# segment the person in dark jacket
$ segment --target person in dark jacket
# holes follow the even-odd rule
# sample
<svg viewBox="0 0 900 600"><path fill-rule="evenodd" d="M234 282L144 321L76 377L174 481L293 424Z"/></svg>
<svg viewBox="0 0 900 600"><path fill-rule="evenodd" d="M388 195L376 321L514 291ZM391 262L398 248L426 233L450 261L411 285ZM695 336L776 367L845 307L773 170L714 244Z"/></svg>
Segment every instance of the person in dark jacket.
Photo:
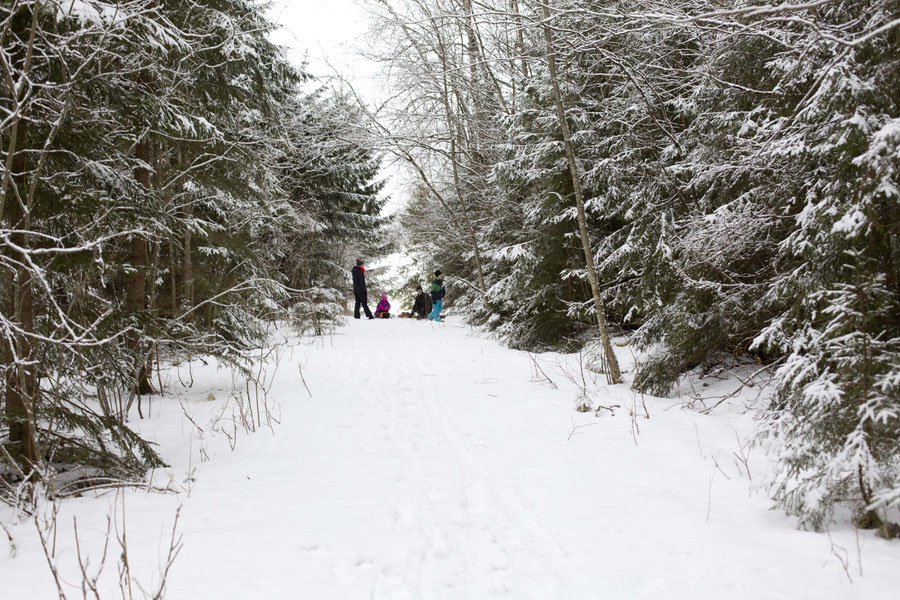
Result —
<svg viewBox="0 0 900 600"><path fill-rule="evenodd" d="M355 299L354 319L360 319L360 307L364 309L365 314L368 319L374 319L374 318L367 304L367 290L365 278L365 271L362 259L357 259L356 266L351 269L353 280L353 288Z"/></svg>
<svg viewBox="0 0 900 600"><path fill-rule="evenodd" d="M427 318L434 321L439 322L441 321L442 302L445 295L445 291L442 272L438 269L435 273L435 278L431 284L430 293L433 306L433 311L429 314Z"/></svg>
<svg viewBox="0 0 900 600"><path fill-rule="evenodd" d="M412 312L416 319L424 319L431 312L433 307L430 294L425 294L421 286L417 286Z"/></svg>

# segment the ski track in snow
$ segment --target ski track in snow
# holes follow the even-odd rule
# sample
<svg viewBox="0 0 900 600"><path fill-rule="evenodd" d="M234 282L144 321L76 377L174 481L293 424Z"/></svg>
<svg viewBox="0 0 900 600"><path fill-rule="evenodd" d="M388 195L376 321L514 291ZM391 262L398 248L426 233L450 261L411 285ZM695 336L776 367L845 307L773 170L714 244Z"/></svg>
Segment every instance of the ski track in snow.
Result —
<svg viewBox="0 0 900 600"><path fill-rule="evenodd" d="M127 496L129 557L134 576L147 588L157 576L177 503L183 503L180 525L185 544L170 574L166 599L173 600L623 600L634 598L708 600L841 600L894 597L900 580L900 547L863 533L858 552L855 533L844 526L827 535L795 531L795 521L771 511L764 495L748 495L749 483L731 454L753 427L751 416L725 411L714 417L671 408L673 399L647 399L652 419L640 421L636 437L626 409L601 417L573 412L577 389L555 366L557 359L576 365L578 357L542 356L542 366L560 389L532 380L530 358L453 323L436 324L400 320L352 321L332 338L297 341L282 349L269 403L281 406L281 424L249 434L239 431L235 451L206 424L235 386L231 373L195 363L195 386L179 389L173 373L168 385L205 432L195 431L171 397L153 399L148 420L131 422L159 445L171 468L154 474L154 481L186 482L195 470L191 494L161 495L132 492ZM13 527L17 556L0 556L0 600L57 598L33 525L26 520ZM77 514L83 552L98 557L112 495L68 500L61 505L57 538L60 571L71 586L79 582L70 523ZM603 404L627 406L635 399L626 387L598 388ZM109 597L118 597L115 564L108 564L102 582ZM298 378L298 363L310 387L311 398ZM0 507L0 518L12 523L11 512ZM68 597L82 597L73 586ZM219 400L206 402L211 390ZM751 466L763 460L751 454Z"/></svg>
<svg viewBox="0 0 900 600"><path fill-rule="evenodd" d="M416 365L417 374L404 373L392 360L365 382L374 389L389 424L391 438L399 447L403 456L402 495L395 507L395 524L390 545L396 550L381 560L372 594L373 600L404 600L434 596L444 598L486 598L490 597L584 599L595 597L584 586L574 595L570 588L580 580L576 570L570 566L564 553L527 513L510 490L501 491L493 484L494 478L474 457L437 402L434 387L430 379L435 362L419 360Z"/></svg>

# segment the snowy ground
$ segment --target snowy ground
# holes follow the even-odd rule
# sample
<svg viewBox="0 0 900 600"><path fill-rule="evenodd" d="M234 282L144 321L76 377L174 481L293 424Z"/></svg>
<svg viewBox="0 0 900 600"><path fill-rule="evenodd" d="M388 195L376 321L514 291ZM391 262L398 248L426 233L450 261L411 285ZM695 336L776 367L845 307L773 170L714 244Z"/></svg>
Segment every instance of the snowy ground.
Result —
<svg viewBox="0 0 900 600"><path fill-rule="evenodd" d="M153 400L150 419L134 423L159 444L172 468L153 473L153 484L182 490L178 495L141 492L95 494L62 502L57 518L58 532L48 539L68 598L82 598L72 517L76 515L82 556L91 555L90 574L99 563L109 513L121 533L123 512L134 597L158 584L178 506L183 547L167 578L167 599L305 599L314 600L547 599L834 599L895 597L900 581L900 545L837 525L829 535L796 531L794 521L772 510L764 495L749 493L752 476L765 459L745 446L753 425L749 416L723 405L710 416L679 409L673 399L646 398L651 419L631 417L641 400L623 387L597 390L594 401L614 407L615 415L573 412L579 375L576 356L541 355L537 360L548 380L536 372L529 355L511 350L451 322L440 325L396 319L389 321L353 321L330 339L290 341L268 360L269 394L263 398L280 424L264 425L253 435L240 426L236 397L247 389L232 373L194 362L192 387L182 387L188 368L168 373L169 395ZM0 557L0 599L58 598L33 522L23 519L10 527L16 550ZM103 598L119 597L117 569L121 548L113 541L100 584ZM10 525L16 516L2 508L0 521Z"/></svg>

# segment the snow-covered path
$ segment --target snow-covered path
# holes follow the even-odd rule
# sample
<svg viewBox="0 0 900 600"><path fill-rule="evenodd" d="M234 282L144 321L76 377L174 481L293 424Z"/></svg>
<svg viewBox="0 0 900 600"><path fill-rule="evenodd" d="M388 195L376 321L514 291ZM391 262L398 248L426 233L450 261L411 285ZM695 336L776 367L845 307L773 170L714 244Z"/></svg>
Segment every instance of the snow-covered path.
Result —
<svg viewBox="0 0 900 600"><path fill-rule="evenodd" d="M739 441L752 425L744 414L708 416L672 408L673 401L647 398L651 419L638 419L638 433L628 412L635 398L624 388L607 389L599 397L604 404L620 405L613 417L573 412L577 386L562 373L561 364L576 373L577 357L541 356L541 365L558 389L535 379L530 358L460 326L395 320L353 321L332 338L295 344L282 353L270 398L281 405L281 425L239 437L232 452L222 436L196 432L169 399L155 400L152 419L141 424L161 443L177 479L194 468L196 480L188 496L128 494L128 534L135 576L150 582L176 505L182 501L183 549L169 576L167 599L413 600L686 598L697 599L833 599L890 597L900 583L900 547L863 533L860 540L847 528L827 535L795 531L793 521L770 510L766 497L747 495L750 483L739 456ZM0 579L13 582L11 598L51 598L56 594L23 524L17 559L0 559ZM227 395L231 380L210 368L198 374L187 409L202 428L211 408L196 398ZM61 524L78 514L79 528L93 516L95 531L104 520L109 498L64 502ZM6 577L25 568L31 582ZM304 390L298 363L312 394ZM750 455L751 472L761 458Z"/></svg>

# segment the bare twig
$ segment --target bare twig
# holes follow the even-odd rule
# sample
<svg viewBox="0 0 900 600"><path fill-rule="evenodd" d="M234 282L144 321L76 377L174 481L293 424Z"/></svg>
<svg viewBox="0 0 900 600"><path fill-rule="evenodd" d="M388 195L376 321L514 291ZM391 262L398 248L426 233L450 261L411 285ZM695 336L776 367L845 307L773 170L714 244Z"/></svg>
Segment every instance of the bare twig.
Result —
<svg viewBox="0 0 900 600"><path fill-rule="evenodd" d="M77 518L73 516L74 535L75 539L77 559L82 576L82 593L86 600L88 591L92 592L95 600L100 600L100 596L97 585L100 576L105 566L108 549L112 528L112 519L107 514L107 530L104 542L103 552L96 571L92 576L89 572L90 568L90 557L84 558L83 559L78 531Z"/></svg>
<svg viewBox="0 0 900 600"><path fill-rule="evenodd" d="M8 528L0 521L0 527L8 537L9 549L9 558L15 558L17 553L17 549L14 538Z"/></svg>
<svg viewBox="0 0 900 600"><path fill-rule="evenodd" d="M301 380L310 398L312 398L312 395L309 386L308 386L304 376L303 371L302 364L298 362L298 368Z"/></svg>
<svg viewBox="0 0 900 600"><path fill-rule="evenodd" d="M595 416L600 416L600 410L604 410L609 412L611 416L615 416L615 409L621 406L617 404L615 405L608 405L610 406L603 405L599 405L595 410Z"/></svg>
<svg viewBox="0 0 900 600"><path fill-rule="evenodd" d="M831 554L836 558L849 582L853 584L853 579L850 573L850 561L848 551L843 547L836 544L833 540L829 526L825 528L829 541Z"/></svg>
<svg viewBox="0 0 900 600"><path fill-rule="evenodd" d="M700 454L703 459L705 459L706 455L704 454L700 440L699 434L699 430L697 425L695 421L694 425L696 437Z"/></svg>
<svg viewBox="0 0 900 600"><path fill-rule="evenodd" d="M179 403L182 409L185 416L200 433L201 435L204 433L204 429L197 424L190 415L187 411L186 408L179 397Z"/></svg>
<svg viewBox="0 0 900 600"><path fill-rule="evenodd" d="M168 551L165 563L160 567L160 580L153 591L148 593L137 581L138 586L145 597L151 600L162 600L165 595L167 581L169 573L183 546L183 535L178 532L178 524L182 505L178 506L172 528Z"/></svg>
<svg viewBox="0 0 900 600"><path fill-rule="evenodd" d="M718 462L717 457L718 456L714 454L710 456L714 464L716 469L720 472L729 480L731 479L728 475L721 467Z"/></svg>
<svg viewBox="0 0 900 600"><path fill-rule="evenodd" d="M738 466L738 470L741 471L741 467L743 468L743 472L746 472L748 480L752 481L752 477L749 466L749 453L752 447L749 442L746 444L742 443L740 436L736 430L734 430L735 435L738 445L739 452L732 452L735 458L735 461Z"/></svg>
<svg viewBox="0 0 900 600"><path fill-rule="evenodd" d="M125 493L121 494L122 514L122 527L121 534L119 534L117 525L117 540L122 551L119 565L120 587L124 596L127 585L128 600L133 600L132 580L130 563L128 556L127 534L126 527L126 510Z"/></svg>
<svg viewBox="0 0 900 600"><path fill-rule="evenodd" d="M39 515L35 514L33 518L43 552L55 584L57 589L58 596L60 600L66 600L66 596L64 591L60 574L57 567L55 553L52 547L48 543L48 533L52 532L53 537L55 538L56 527L57 523L57 505L54 501L50 518L44 517L43 527Z"/></svg>
<svg viewBox="0 0 900 600"><path fill-rule="evenodd" d="M572 438L580 429L596 425L599 423L588 423L579 425L575 425L574 420L572 420L572 427L567 438L567 441L570 441Z"/></svg>
<svg viewBox="0 0 900 600"><path fill-rule="evenodd" d="M529 352L527 354L534 368L534 376L533 381L540 381L542 380L549 384L552 389L558 389L558 387L554 381L546 374L539 364L535 355Z"/></svg>

